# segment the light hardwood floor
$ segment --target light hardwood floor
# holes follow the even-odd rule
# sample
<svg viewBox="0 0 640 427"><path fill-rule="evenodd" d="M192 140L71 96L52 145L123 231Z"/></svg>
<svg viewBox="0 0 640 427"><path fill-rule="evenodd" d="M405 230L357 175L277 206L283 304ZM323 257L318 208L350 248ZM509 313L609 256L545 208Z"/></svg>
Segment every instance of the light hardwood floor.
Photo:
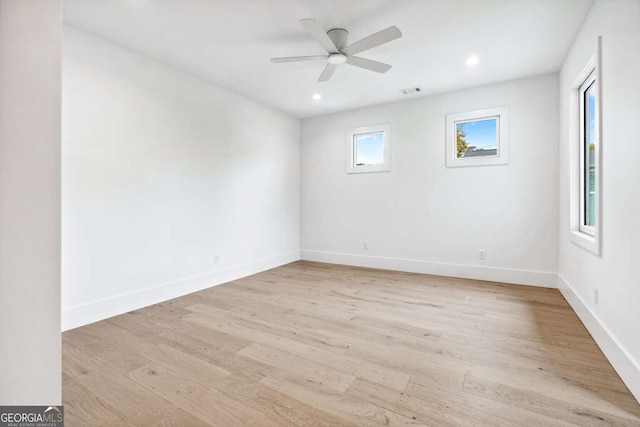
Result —
<svg viewBox="0 0 640 427"><path fill-rule="evenodd" d="M640 405L632 397L558 290L303 262L296 263L63 333L63 400L68 426L206 426L298 426L389 425L469 426L640 426Z"/></svg>

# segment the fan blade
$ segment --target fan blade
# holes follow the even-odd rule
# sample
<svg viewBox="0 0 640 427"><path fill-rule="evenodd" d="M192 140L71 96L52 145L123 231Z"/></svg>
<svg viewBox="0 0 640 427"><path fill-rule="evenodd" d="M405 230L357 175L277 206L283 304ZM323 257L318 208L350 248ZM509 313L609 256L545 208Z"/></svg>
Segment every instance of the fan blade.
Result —
<svg viewBox="0 0 640 427"><path fill-rule="evenodd" d="M317 81L319 82L323 82L327 81L331 78L337 67L337 65L335 64L328 63L319 77Z"/></svg>
<svg viewBox="0 0 640 427"><path fill-rule="evenodd" d="M315 56L311 56L293 57L271 58L271 62L274 63L279 63L296 62L316 60L323 59L327 59L329 55L319 55Z"/></svg>
<svg viewBox="0 0 640 427"><path fill-rule="evenodd" d="M397 27L393 26L358 41L342 49L342 52L348 55L353 55L378 46L399 38L403 35Z"/></svg>
<svg viewBox="0 0 640 427"><path fill-rule="evenodd" d="M325 49L329 53L336 53L339 51L327 34L317 21L314 19L307 18L309 19L302 19L299 21L309 33L312 37L316 39Z"/></svg>
<svg viewBox="0 0 640 427"><path fill-rule="evenodd" d="M346 60L347 64L366 69L372 71L380 73L384 73L393 67L391 65L375 61L354 56L350 56Z"/></svg>

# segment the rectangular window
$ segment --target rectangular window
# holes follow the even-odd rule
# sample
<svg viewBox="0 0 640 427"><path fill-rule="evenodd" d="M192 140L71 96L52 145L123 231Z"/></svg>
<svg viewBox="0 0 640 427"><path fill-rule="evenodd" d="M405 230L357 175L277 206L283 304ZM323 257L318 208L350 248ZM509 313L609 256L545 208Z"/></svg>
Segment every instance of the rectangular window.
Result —
<svg viewBox="0 0 640 427"><path fill-rule="evenodd" d="M499 116L474 120L456 121L456 156L458 159L465 158L491 156L498 156L499 137L498 133L499 127Z"/></svg>
<svg viewBox="0 0 640 427"><path fill-rule="evenodd" d="M595 70L593 70L579 88L580 104L580 211L580 231L591 235L595 235L595 229L597 221L596 206L596 154L598 147L598 140L596 131L597 109L597 83Z"/></svg>
<svg viewBox="0 0 640 427"><path fill-rule="evenodd" d="M358 173L385 172L390 170L390 147L389 124L369 126L351 129L347 132L347 157L348 161L347 166L347 173Z"/></svg>
<svg viewBox="0 0 640 427"><path fill-rule="evenodd" d="M447 167L496 165L508 163L508 111L507 107L488 109L446 115L446 151L447 155L446 162Z"/></svg>

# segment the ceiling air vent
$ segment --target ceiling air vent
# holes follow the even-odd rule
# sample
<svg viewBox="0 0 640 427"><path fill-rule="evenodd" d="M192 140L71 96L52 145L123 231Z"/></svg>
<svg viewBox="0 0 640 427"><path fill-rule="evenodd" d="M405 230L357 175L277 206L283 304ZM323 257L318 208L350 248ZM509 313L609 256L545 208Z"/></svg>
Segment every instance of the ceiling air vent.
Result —
<svg viewBox="0 0 640 427"><path fill-rule="evenodd" d="M400 90L402 94L406 95L419 92L422 90L418 87L413 87L409 88L403 89Z"/></svg>

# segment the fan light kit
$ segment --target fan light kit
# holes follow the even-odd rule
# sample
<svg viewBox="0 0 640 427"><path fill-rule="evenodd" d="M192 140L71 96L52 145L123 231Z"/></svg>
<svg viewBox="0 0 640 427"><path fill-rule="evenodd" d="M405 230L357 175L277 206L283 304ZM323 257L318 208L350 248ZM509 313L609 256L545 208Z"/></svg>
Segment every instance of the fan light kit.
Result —
<svg viewBox="0 0 640 427"><path fill-rule="evenodd" d="M347 60L347 56L343 54L339 53L335 53L337 54L333 54L329 55L328 60L329 64L332 64L337 65L345 63Z"/></svg>
<svg viewBox="0 0 640 427"><path fill-rule="evenodd" d="M402 34L398 28L394 26L390 27L351 44L347 46L348 32L344 29L331 29L327 33L315 19L301 19L300 22L310 35L318 41L327 51L328 55L276 58L270 59L274 63L299 62L304 61L323 60L327 63L317 82L324 82L330 79L338 66L345 63L379 73L385 73L390 69L391 65L359 57L354 55L400 38Z"/></svg>

